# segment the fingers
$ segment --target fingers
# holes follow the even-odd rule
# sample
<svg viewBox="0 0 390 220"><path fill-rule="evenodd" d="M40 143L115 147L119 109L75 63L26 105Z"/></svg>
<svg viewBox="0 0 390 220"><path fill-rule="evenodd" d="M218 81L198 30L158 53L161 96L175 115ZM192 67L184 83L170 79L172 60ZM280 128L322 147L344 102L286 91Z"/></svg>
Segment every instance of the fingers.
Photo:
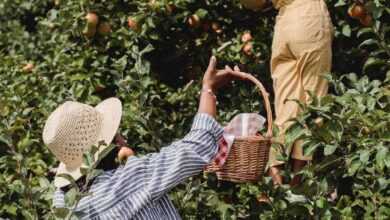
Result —
<svg viewBox="0 0 390 220"><path fill-rule="evenodd" d="M225 69L219 70L218 70L216 75L226 77L230 81L234 79L234 78L242 80L247 80L247 73L242 72L238 71L233 71L230 67L226 66Z"/></svg>
<svg viewBox="0 0 390 220"><path fill-rule="evenodd" d="M247 80L248 79L247 75L248 74L243 72L237 71L235 71L231 73L233 74L233 75L238 78L242 80Z"/></svg>
<svg viewBox="0 0 390 220"><path fill-rule="evenodd" d="M215 56L212 56L210 59L209 64L207 70L207 72L211 72L215 70L216 68L217 61Z"/></svg>
<svg viewBox="0 0 390 220"><path fill-rule="evenodd" d="M227 65L225 66L225 70L232 72L234 71Z"/></svg>
<svg viewBox="0 0 390 220"><path fill-rule="evenodd" d="M238 66L236 64L234 67L234 71L240 72L240 70Z"/></svg>

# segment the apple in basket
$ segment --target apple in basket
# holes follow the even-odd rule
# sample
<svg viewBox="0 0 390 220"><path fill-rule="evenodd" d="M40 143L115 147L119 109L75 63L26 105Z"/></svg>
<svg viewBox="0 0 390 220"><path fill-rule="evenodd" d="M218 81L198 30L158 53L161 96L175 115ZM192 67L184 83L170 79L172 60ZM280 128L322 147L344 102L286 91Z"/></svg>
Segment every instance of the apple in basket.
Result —
<svg viewBox="0 0 390 220"><path fill-rule="evenodd" d="M266 4L266 0L240 0L241 4L245 7L243 8L249 9L255 11L261 10L265 5Z"/></svg>

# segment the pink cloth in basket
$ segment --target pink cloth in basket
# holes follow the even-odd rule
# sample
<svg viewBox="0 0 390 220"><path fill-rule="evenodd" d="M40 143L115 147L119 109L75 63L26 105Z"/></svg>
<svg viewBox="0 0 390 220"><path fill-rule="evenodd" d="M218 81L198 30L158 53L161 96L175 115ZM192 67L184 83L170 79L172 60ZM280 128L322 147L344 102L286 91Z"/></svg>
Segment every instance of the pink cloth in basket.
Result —
<svg viewBox="0 0 390 220"><path fill-rule="evenodd" d="M242 136L246 136L255 135L263 126L266 120L261 115L254 113L241 113L234 117L224 129L224 133L222 138L218 141L219 149L215 157L212 162L217 166L222 167L226 161L227 158L234 141L235 137Z"/></svg>
<svg viewBox="0 0 390 220"><path fill-rule="evenodd" d="M234 135L228 134L229 133L224 133L222 138L219 141L218 146L219 144L219 149L213 161L216 165L222 167L224 163L225 163L229 153L231 147L234 141Z"/></svg>

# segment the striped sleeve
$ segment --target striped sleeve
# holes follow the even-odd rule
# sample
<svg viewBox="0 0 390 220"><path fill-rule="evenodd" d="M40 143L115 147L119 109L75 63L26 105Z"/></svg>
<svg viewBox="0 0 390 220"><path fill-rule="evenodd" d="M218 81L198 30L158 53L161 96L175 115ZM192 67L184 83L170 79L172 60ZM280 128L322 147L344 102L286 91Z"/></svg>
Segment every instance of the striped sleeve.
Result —
<svg viewBox="0 0 390 220"><path fill-rule="evenodd" d="M58 187L54 193L53 198L53 205L52 203L53 208L65 208L65 193L60 189Z"/></svg>
<svg viewBox="0 0 390 220"><path fill-rule="evenodd" d="M208 164L218 151L217 141L222 137L223 130L219 124L210 116L206 114L198 114L195 118L190 132L181 140L168 147L162 148L160 153L150 155L146 157L147 163L147 167L146 171L148 191L150 191L151 197L153 199L158 199L171 189L188 178L199 173L203 170L204 166Z"/></svg>
<svg viewBox="0 0 390 220"><path fill-rule="evenodd" d="M135 159L129 158L125 166L117 176L115 185L120 186L121 195L127 191L128 195L134 193L134 188L142 186L149 196L145 197L151 200L155 200L160 198L168 191L191 176L198 174L203 170L204 166L208 164L218 151L217 141L222 137L223 130L216 120L207 114L197 114L194 119L192 127L189 133L182 139L166 147L163 147L159 153L148 154L144 157ZM136 175L138 177L130 182L128 177ZM136 187L134 187L134 181L138 183ZM135 161L137 161L137 166L134 166ZM137 202L145 204L144 202L139 201ZM132 186L126 190L127 186Z"/></svg>

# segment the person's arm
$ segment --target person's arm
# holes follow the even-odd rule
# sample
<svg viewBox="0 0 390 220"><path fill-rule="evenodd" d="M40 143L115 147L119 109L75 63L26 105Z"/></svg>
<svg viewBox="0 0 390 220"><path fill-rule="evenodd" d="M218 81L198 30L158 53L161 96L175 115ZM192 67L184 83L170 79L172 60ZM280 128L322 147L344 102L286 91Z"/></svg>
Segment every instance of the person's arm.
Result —
<svg viewBox="0 0 390 220"><path fill-rule="evenodd" d="M149 154L144 157L139 158L135 157L130 157L124 167L117 171L112 182L112 189L116 199L120 200L125 199L129 200L128 207L135 210L139 209L150 200L155 200L159 198L171 189L189 177L200 173L203 169L214 157L218 149L217 142L222 137L223 129L214 118L216 114L216 99L213 93L221 86L231 81L235 78L239 78L244 79L243 74L228 68L221 70L216 70L216 58L212 57L203 80L203 89L200 96L200 101L197 115L195 116L191 130L184 138L164 148L158 153ZM210 92L204 89L210 89Z"/></svg>

